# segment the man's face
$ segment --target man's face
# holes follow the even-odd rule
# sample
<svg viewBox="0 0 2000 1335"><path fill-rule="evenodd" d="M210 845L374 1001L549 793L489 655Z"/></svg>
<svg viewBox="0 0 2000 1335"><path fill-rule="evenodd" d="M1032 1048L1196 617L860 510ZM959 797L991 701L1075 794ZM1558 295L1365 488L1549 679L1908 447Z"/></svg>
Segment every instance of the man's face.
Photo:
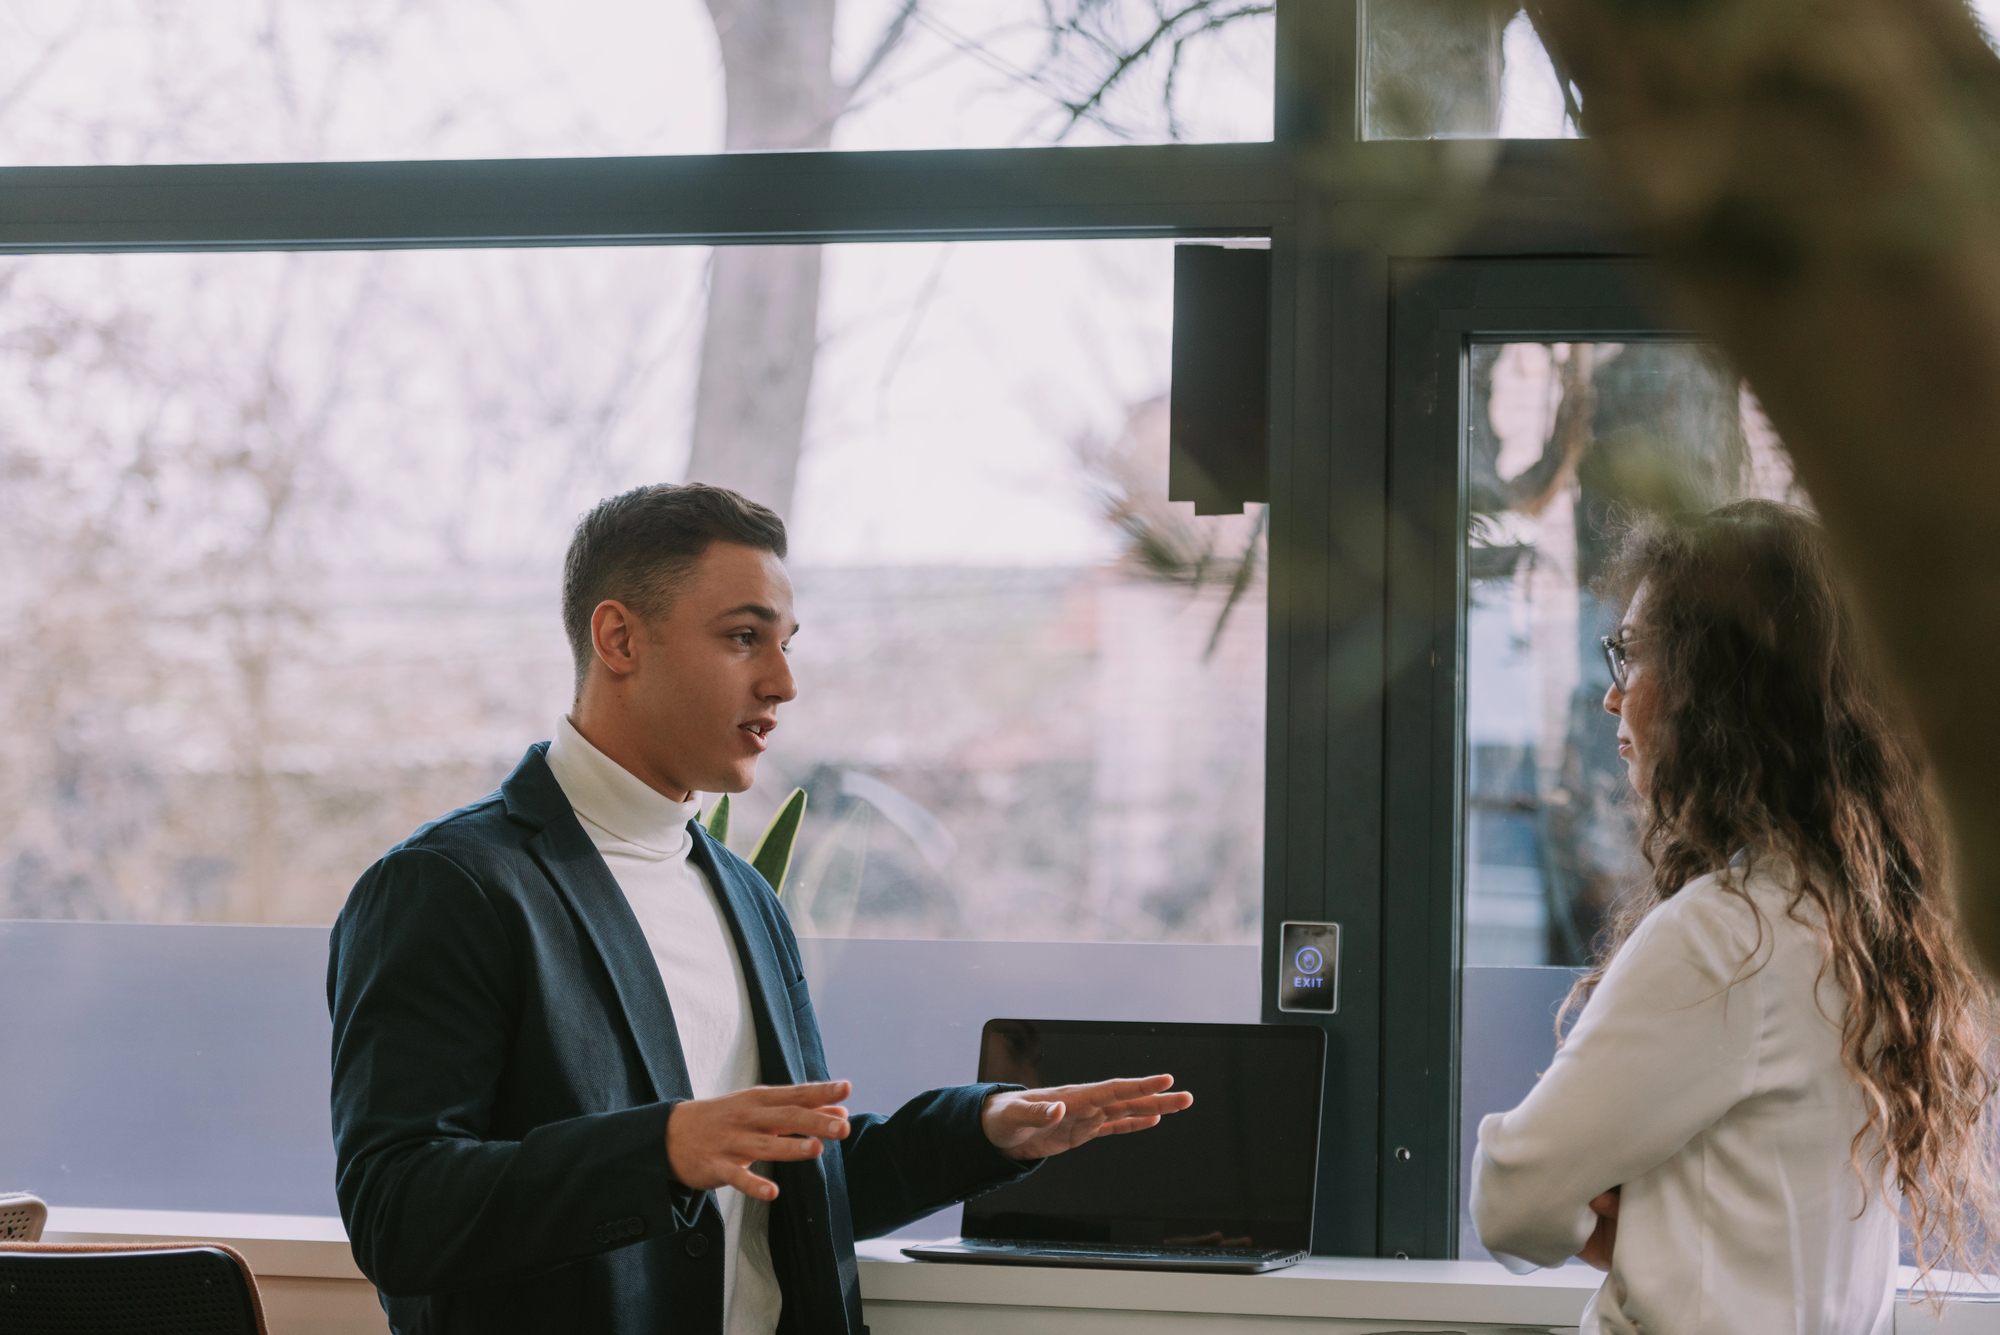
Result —
<svg viewBox="0 0 2000 1335"><path fill-rule="evenodd" d="M647 772L639 777L678 792L742 792L753 784L757 761L777 723L777 706L797 696L786 654L795 630L793 590L781 559L771 553L728 542L711 544L661 620L638 624L632 647L635 668L626 683L631 735L626 742Z"/></svg>

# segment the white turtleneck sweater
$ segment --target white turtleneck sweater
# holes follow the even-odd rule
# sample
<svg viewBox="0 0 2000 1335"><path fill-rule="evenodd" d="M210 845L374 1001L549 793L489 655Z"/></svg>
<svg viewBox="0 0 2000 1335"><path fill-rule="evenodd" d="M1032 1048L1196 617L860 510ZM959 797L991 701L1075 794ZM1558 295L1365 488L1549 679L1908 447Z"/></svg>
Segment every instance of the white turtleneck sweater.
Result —
<svg viewBox="0 0 2000 1335"><path fill-rule="evenodd" d="M760 1057L742 965L715 890L690 859L692 837L687 827L697 813L696 804L675 802L648 786L585 740L566 717L560 720L546 756L552 772L635 913L666 987L695 1099L710 1099L759 1084ZM773 1335L781 1309L781 1294L770 1257L767 1204L726 1186L715 1190L725 1227L725 1335Z"/></svg>

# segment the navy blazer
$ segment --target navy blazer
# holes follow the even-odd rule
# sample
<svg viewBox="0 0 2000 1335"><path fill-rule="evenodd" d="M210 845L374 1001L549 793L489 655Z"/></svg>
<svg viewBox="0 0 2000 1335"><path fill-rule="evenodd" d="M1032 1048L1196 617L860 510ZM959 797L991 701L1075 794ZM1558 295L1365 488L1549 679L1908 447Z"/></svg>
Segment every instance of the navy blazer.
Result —
<svg viewBox="0 0 2000 1335"><path fill-rule="evenodd" d="M685 1189L671 1176L663 1136L672 1104L692 1095L669 999L639 924L536 745L496 793L420 829L362 875L332 929L328 989L333 1021L332 1112L339 1202L358 1265L378 1287L397 1333L587 1332L591 1335L720 1335L723 1327L723 1227L713 1194ZM931 1090L890 1116L856 1115L837 1152L771 1170L781 1189L768 1225L786 1335L858 1335L863 1329L853 1239L878 1235L1021 1176L1029 1168L994 1150L979 1127L983 1099L1000 1085ZM758 873L692 823L694 859L716 887L746 975L766 1084L789 1084L829 1078L795 937L777 899Z"/></svg>

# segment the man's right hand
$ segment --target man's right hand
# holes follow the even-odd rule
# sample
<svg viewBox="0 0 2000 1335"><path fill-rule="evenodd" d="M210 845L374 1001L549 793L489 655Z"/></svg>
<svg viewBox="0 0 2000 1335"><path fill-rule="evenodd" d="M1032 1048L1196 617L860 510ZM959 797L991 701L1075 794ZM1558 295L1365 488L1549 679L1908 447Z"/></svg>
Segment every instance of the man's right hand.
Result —
<svg viewBox="0 0 2000 1335"><path fill-rule="evenodd" d="M752 1163L806 1160L822 1154L822 1140L841 1140L848 1135L847 1109L837 1104L852 1092L849 1081L832 1081L789 1086L755 1087L714 1099L681 1101L672 1108L666 1130L666 1149L671 1171L680 1184L699 1191L728 1185L757 1200L772 1201L780 1192L775 1183L750 1171Z"/></svg>

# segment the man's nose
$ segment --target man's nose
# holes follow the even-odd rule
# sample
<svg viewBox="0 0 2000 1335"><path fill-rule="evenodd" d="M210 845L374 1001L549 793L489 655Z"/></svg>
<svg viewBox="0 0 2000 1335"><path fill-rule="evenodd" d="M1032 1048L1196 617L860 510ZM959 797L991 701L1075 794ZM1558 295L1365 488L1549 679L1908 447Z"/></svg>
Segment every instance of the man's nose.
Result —
<svg viewBox="0 0 2000 1335"><path fill-rule="evenodd" d="M783 703L795 699L798 692L788 657L780 655L760 694L763 698Z"/></svg>

